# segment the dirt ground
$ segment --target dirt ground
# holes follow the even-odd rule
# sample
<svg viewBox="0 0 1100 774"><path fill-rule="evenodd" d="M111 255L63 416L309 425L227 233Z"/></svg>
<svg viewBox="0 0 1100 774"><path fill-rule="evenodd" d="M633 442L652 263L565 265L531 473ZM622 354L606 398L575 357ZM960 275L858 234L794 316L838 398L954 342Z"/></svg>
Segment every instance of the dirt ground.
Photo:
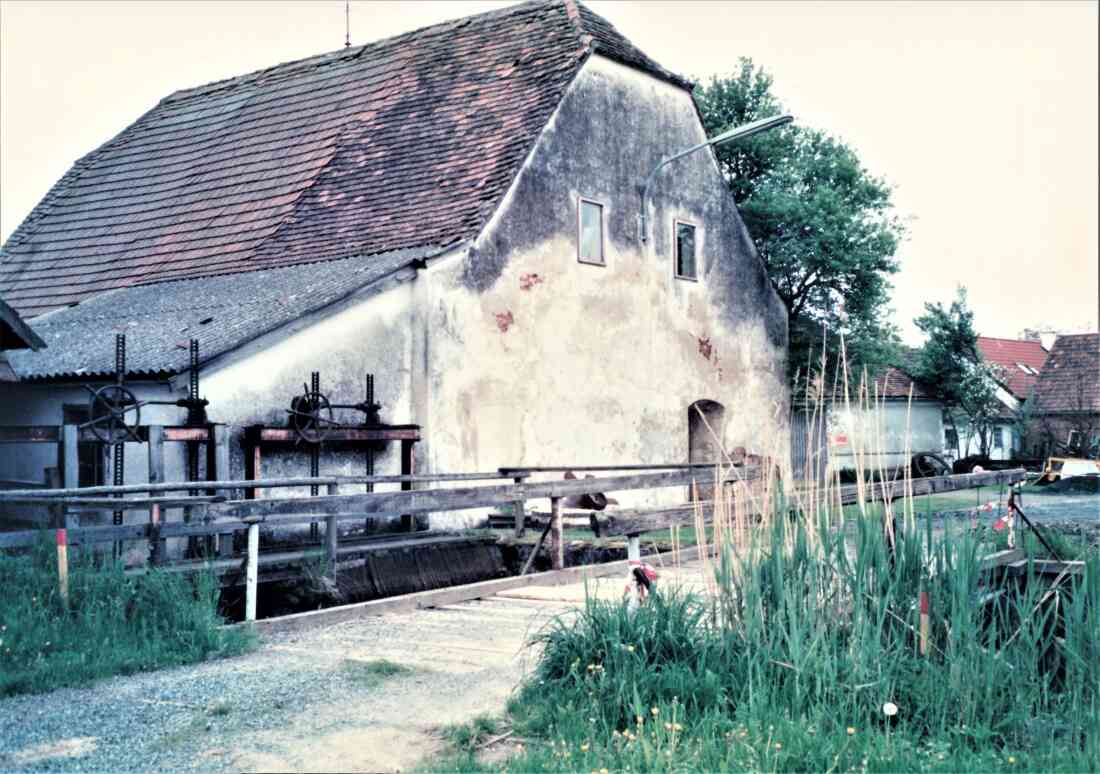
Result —
<svg viewBox="0 0 1100 774"><path fill-rule="evenodd" d="M529 587L491 597L412 613L374 617L266 638L257 651L237 658L107 680L91 687L0 700L0 770L55 771L333 771L402 772L444 748L440 728L503 712L508 698L532 664L531 635L556 616L570 617L585 598L584 585ZM615 577L590 582L588 593L621 596L623 578ZM376 680L368 669L382 660L400 665L409 671ZM697 565L685 565L680 576L689 585L699 582ZM671 583L674 572L669 567L664 578ZM495 753L511 752L506 742Z"/></svg>

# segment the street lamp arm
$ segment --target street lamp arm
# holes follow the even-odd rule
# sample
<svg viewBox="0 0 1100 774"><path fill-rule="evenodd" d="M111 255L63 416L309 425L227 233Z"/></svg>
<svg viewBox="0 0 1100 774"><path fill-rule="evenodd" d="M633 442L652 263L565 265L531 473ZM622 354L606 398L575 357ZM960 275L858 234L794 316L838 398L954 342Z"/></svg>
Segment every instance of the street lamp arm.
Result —
<svg viewBox="0 0 1100 774"><path fill-rule="evenodd" d="M793 121L793 115L781 115L763 119L728 130L706 141L666 158L657 164L646 178L642 191L640 224L641 228L641 238L644 243L647 239L647 215L646 204L648 200L649 191L656 176L665 166L683 157L709 146L715 146L756 134Z"/></svg>

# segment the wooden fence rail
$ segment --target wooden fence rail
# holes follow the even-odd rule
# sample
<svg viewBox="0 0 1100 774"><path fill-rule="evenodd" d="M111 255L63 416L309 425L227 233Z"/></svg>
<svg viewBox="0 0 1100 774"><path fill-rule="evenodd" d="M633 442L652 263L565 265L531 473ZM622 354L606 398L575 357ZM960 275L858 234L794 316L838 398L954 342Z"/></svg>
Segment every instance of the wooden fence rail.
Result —
<svg viewBox="0 0 1100 774"><path fill-rule="evenodd" d="M900 499L909 494L918 496L990 486L1015 484L1026 479L1026 471L1022 468L1016 469L918 479L903 480L842 486L839 490L839 505L846 506L862 502L880 502ZM592 529L599 536L625 535L630 536L674 526L687 526L695 524L695 507L689 504L670 508L621 510L601 514L601 520L592 522ZM714 509L703 503L705 521L710 524ZM799 492L788 498L792 506L797 505ZM828 493L828 504L836 504L834 496Z"/></svg>

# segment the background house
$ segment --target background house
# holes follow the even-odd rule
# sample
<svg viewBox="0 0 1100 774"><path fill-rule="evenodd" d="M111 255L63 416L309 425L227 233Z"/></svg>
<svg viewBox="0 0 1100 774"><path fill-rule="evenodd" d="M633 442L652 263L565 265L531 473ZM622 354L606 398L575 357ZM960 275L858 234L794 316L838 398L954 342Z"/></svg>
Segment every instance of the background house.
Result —
<svg viewBox="0 0 1100 774"><path fill-rule="evenodd" d="M1031 443L1041 456L1083 456L1100 459L1100 332L1058 336L1036 381L1028 410Z"/></svg>
<svg viewBox="0 0 1100 774"><path fill-rule="evenodd" d="M716 449L697 407L727 447L784 447L787 432L786 317L710 152L694 153L666 169L650 192L648 242L639 240L640 181L662 158L706 140L688 83L645 56L603 19L571 0L519 5L171 94L113 139L76 163L0 250L0 293L25 315L50 349L11 356L21 383L4 387L0 424L51 424L79 420L88 395L82 384L104 384L113 377L116 333L127 334L127 382L139 398L173 401L188 391L188 340L199 339L202 394L209 400L209 419L233 428L231 475L244 473L241 428L254 423L286 425L288 405L314 370L334 402L361 401L366 373L373 373L383 421L420 425L415 464L419 472L487 470L504 465L663 463L707 459ZM36 450L0 459L0 477L39 478L49 452ZM265 474L304 474L309 466L300 448L266 460ZM362 456L324 450L322 473L363 473ZM143 409L142 423L180 424L184 411L171 405ZM126 446L127 481L145 480L145 454L134 443ZM375 472L399 472L397 449L380 450ZM168 460L167 479L184 479L185 461L181 450ZM110 458L100 474L110 481Z"/></svg>

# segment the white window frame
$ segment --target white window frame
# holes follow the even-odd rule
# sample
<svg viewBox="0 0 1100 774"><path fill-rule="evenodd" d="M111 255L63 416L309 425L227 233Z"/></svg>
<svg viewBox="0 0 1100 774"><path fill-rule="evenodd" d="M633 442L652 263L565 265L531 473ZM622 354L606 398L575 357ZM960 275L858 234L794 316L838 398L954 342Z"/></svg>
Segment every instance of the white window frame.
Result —
<svg viewBox="0 0 1100 774"><path fill-rule="evenodd" d="M702 272L702 258L699 246L699 236L701 229L696 223L676 216L673 220L673 226L671 238L672 244L672 261L673 275L675 279L694 282L700 282L699 277ZM694 259L696 272L694 277L680 274L678 268L678 225L690 226L695 232L695 254Z"/></svg>
<svg viewBox="0 0 1100 774"><path fill-rule="evenodd" d="M604 202L590 197L578 196L577 209L577 259L580 264L604 267L608 266L607 255L606 222L607 207ZM582 256L582 226L583 222L582 215L585 203L595 205L600 208L600 251L602 258L601 262Z"/></svg>

